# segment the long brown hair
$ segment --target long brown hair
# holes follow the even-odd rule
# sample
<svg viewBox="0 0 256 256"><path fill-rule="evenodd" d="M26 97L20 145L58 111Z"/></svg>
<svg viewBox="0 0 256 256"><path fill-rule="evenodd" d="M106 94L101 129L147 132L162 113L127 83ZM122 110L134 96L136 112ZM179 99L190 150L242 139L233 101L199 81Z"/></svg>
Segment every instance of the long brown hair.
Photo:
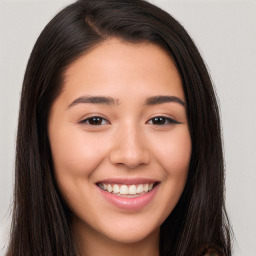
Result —
<svg viewBox="0 0 256 256"><path fill-rule="evenodd" d="M187 182L183 193L177 205L161 227L160 238L160 256L174 256L203 255L212 250L219 255L231 256L230 235L230 230L224 204L224 170L219 112L213 87L205 65L195 45L185 30L174 18L164 11L149 3L141 0L80 0L67 7L55 16L45 28L38 39L31 54L25 74L21 97L17 138L16 155L16 167L13 216L11 235L7 256L76 256L75 250L70 229L70 212L68 207L62 199L55 181L50 148L47 132L47 124L50 108L55 98L61 93L62 77L64 71L73 61L92 49L96 45L113 36L132 43L149 42L159 45L165 49L174 59L183 81L183 87L187 104L187 114L192 144L192 153Z"/></svg>

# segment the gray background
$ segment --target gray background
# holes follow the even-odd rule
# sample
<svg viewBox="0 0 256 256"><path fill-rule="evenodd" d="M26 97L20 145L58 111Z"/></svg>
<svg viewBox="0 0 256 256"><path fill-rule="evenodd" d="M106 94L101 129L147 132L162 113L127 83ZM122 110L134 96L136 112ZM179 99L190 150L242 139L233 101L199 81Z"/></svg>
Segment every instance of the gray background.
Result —
<svg viewBox="0 0 256 256"><path fill-rule="evenodd" d="M169 12L183 24L199 48L208 66L219 97L222 118L226 166L226 194L227 208L236 238L235 243L235 256L256 256L256 137L255 133L256 127L256 105L255 101L256 91L256 45L256 0L242 0L238 1L232 0L178 0L151 0L156 4ZM4 255L4 248L7 243L10 220L11 201L14 176L14 165L15 139L19 98L25 67L30 53L37 37L48 21L64 6L74 1L68 0L0 0L0 149L0 255Z"/></svg>

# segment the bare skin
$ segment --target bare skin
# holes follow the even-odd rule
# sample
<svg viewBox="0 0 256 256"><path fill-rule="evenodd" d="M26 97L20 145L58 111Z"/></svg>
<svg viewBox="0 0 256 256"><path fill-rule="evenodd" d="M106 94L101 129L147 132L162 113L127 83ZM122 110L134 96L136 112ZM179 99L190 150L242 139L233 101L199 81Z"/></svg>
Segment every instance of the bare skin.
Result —
<svg viewBox="0 0 256 256"><path fill-rule="evenodd" d="M159 256L159 229L157 229L147 237L137 242L129 243L123 243L117 242L113 240L109 240L108 238L101 234L90 229L90 228L87 224L84 228L80 221L74 223L73 227L75 240L78 246L78 252L81 252L81 254L85 253L86 256L98 256L102 255L107 256L121 256L119 255L126 256L136 255L147 256ZM87 231L90 230L90 232L86 232L82 231L86 228ZM94 237L94 239L91 238Z"/></svg>
<svg viewBox="0 0 256 256"><path fill-rule="evenodd" d="M155 256L159 255L159 234L160 226L173 210L180 197L186 182L191 152L191 143L186 114L185 99L180 76L171 57L160 47L149 43L129 44L113 38L99 45L70 65L66 70L63 90L53 104L50 114L48 130L57 183L63 196L74 215L72 229L75 241L80 251L88 256L128 255ZM122 186L130 191L134 186L136 195L121 195ZM137 192L141 184L146 192ZM121 193L113 192L114 186L119 188ZM152 183L152 189L148 189Z"/></svg>

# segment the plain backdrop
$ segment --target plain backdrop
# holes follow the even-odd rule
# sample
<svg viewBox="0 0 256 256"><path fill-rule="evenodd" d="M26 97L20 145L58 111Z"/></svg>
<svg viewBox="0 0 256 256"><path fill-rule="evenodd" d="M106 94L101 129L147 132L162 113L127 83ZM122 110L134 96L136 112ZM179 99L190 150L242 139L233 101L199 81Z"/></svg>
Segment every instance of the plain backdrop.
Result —
<svg viewBox="0 0 256 256"><path fill-rule="evenodd" d="M234 250L234 256L256 256L256 250L256 124L256 64L256 0L211 0L152 0L151 2L166 10L182 23L194 40L207 64L218 94L221 110L226 166L226 201L228 213L235 233ZM42 29L57 12L67 4L74 2L70 0L0 0L0 255L4 255L4 251L6 247L10 222L11 203L14 175L15 138L18 113L19 99L23 77L27 61L33 46Z"/></svg>

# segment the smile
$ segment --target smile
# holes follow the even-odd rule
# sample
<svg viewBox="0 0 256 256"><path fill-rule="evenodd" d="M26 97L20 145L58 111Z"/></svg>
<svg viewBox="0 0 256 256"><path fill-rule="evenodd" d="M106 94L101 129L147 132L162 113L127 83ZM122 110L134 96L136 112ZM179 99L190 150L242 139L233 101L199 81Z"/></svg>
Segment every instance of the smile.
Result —
<svg viewBox="0 0 256 256"><path fill-rule="evenodd" d="M157 193L160 183L155 181L143 179L133 180L117 180L111 179L109 180L101 181L96 183L101 196L109 203L115 207L127 211L137 211L142 209L148 205L154 198Z"/></svg>
<svg viewBox="0 0 256 256"><path fill-rule="evenodd" d="M113 184L101 183L96 184L103 190L116 195L118 196L127 197L132 198L130 197L135 197L140 196L152 190L154 186L154 183L136 184L124 185L126 184Z"/></svg>

